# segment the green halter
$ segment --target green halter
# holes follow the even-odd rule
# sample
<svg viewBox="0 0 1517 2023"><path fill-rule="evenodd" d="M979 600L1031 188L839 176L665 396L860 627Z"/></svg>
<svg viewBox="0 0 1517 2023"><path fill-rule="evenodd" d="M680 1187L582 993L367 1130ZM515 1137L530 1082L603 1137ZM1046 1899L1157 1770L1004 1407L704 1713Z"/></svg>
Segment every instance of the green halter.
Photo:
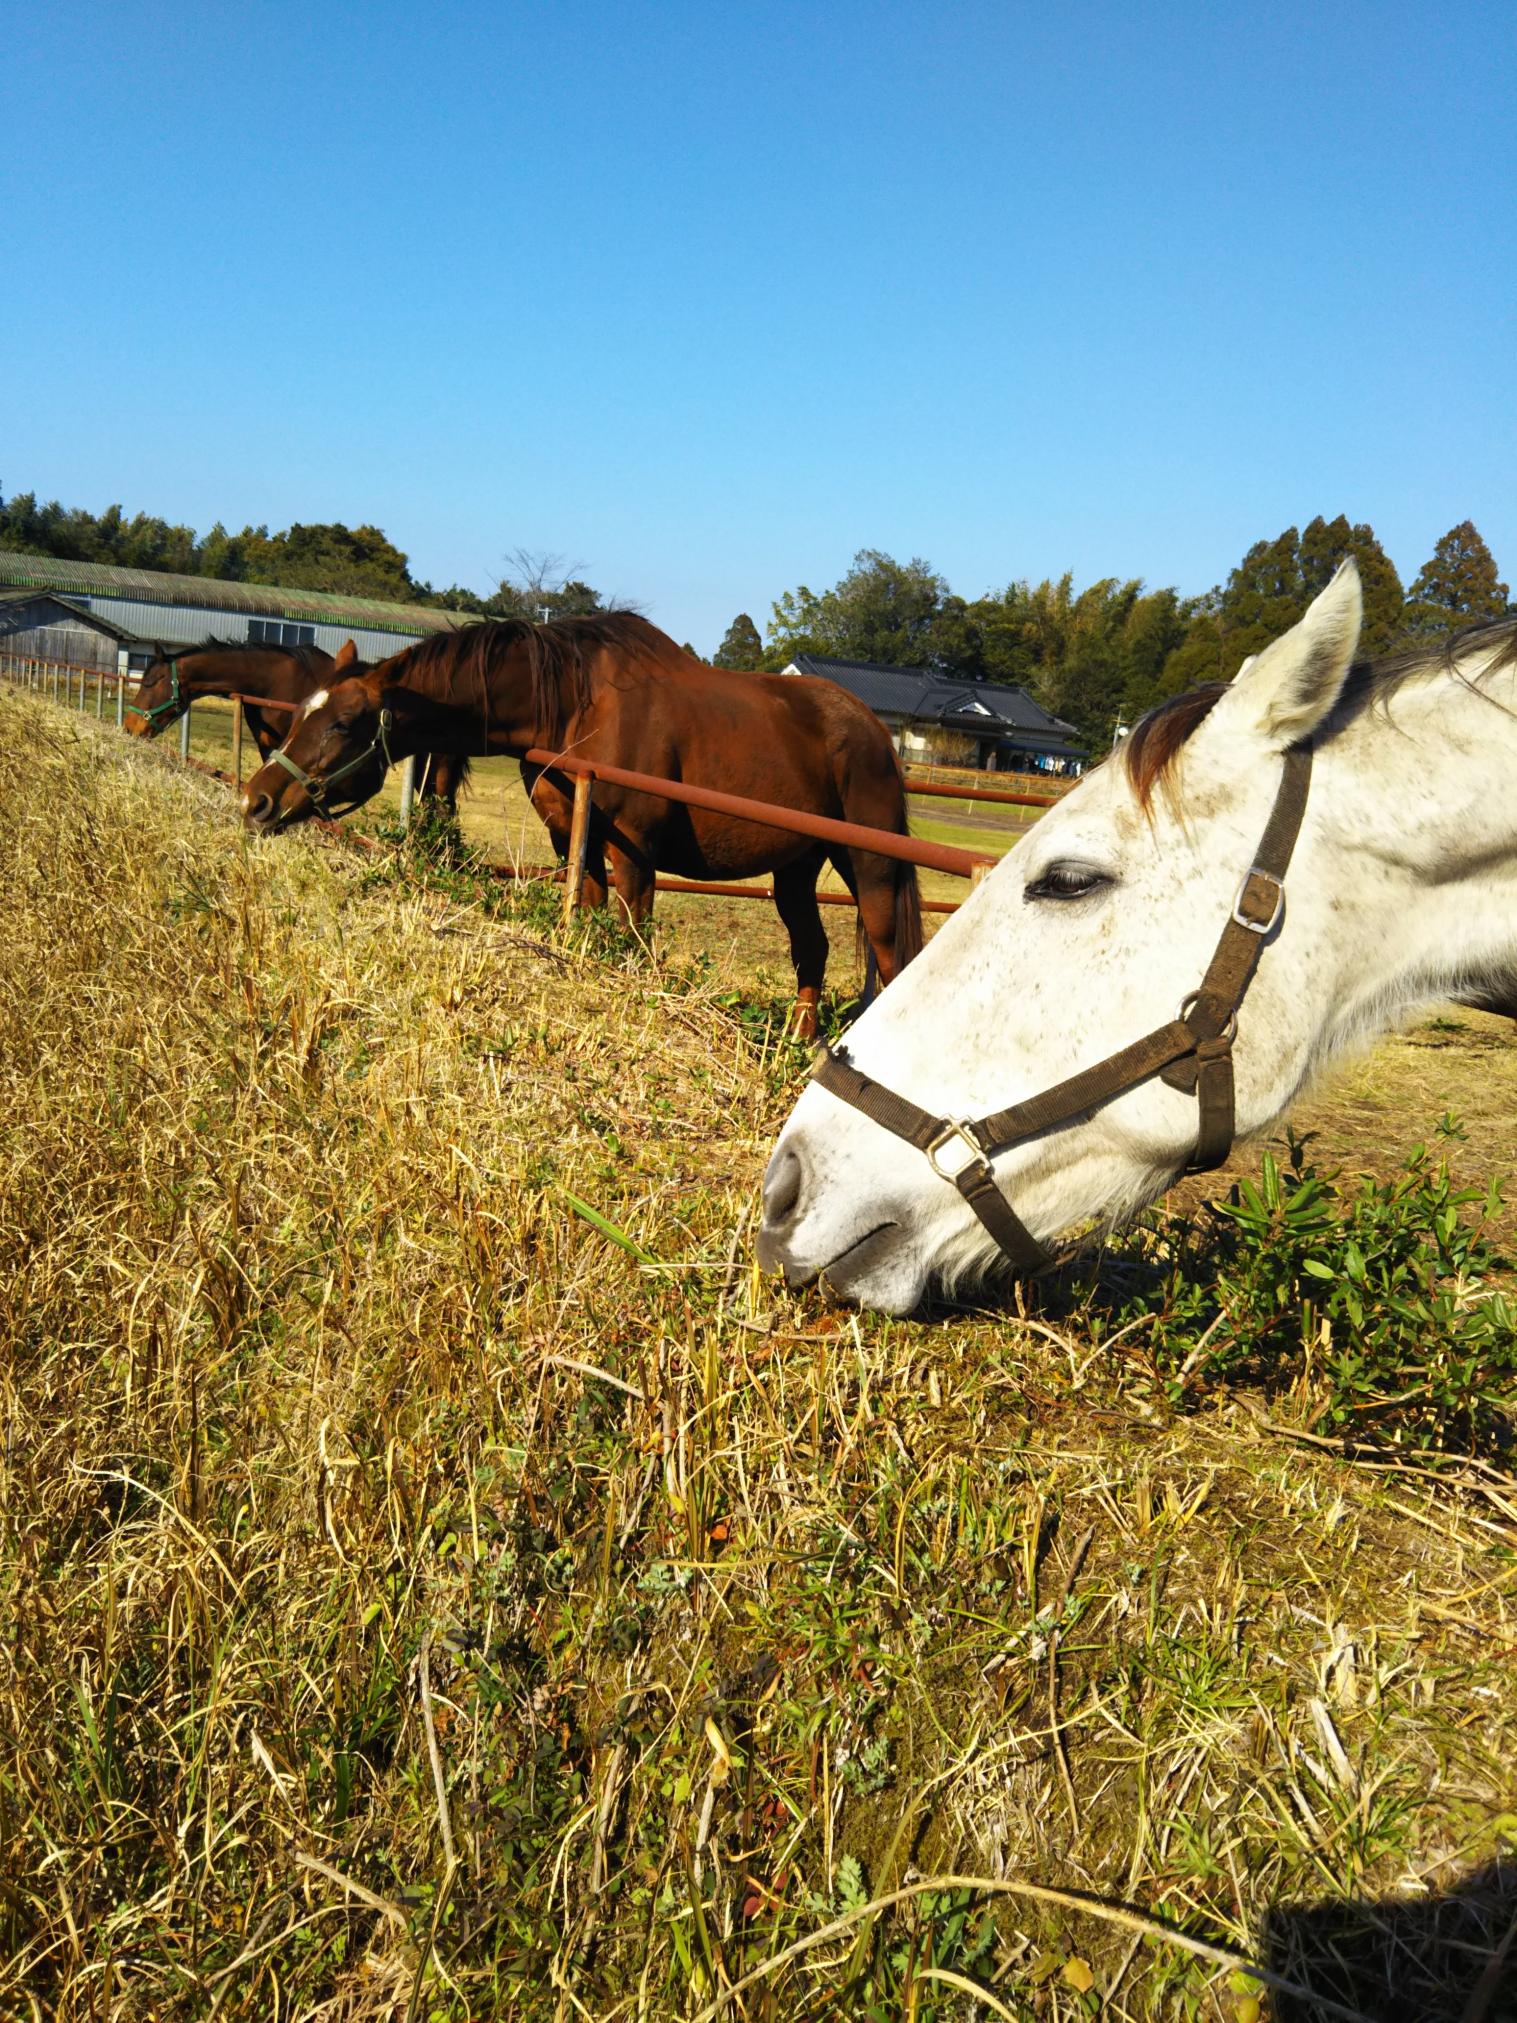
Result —
<svg viewBox="0 0 1517 2023"><path fill-rule="evenodd" d="M281 747L271 753L271 762L279 765L304 787L319 811L326 815L333 813L327 802L328 791L340 780L355 772L378 753L386 770L394 763L388 745L388 735L393 725L393 714L388 708L382 708L379 713L377 733L369 746L356 756L320 780L306 771Z"/></svg>
<svg viewBox="0 0 1517 2023"><path fill-rule="evenodd" d="M179 662L186 654L162 655L162 662L169 668L171 680L171 693L166 701L146 708L136 701L126 704L127 711L143 717L154 730L160 728L160 722L167 723L183 713L190 701L182 693L179 675Z"/></svg>

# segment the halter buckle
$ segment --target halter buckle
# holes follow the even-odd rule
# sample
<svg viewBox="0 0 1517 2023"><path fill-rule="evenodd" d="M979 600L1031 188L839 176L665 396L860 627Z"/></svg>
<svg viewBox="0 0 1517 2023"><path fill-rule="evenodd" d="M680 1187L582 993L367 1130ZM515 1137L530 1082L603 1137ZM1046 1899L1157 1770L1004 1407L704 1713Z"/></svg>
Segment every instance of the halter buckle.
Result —
<svg viewBox="0 0 1517 2023"><path fill-rule="evenodd" d="M1233 922L1247 931L1262 936L1270 934L1278 924L1283 913L1285 894L1284 881L1279 877L1255 864L1242 880L1234 900L1231 917ZM1262 881L1272 889L1272 905L1267 919L1262 920L1244 912L1244 906L1251 896L1256 881Z"/></svg>
<svg viewBox="0 0 1517 2023"><path fill-rule="evenodd" d="M1230 1047L1238 1034L1239 1014L1236 1005L1229 1014L1226 1024L1215 1039ZM1182 1000L1178 1015L1181 1022L1188 1023L1190 1012L1199 1001L1200 992L1191 992ZM1185 1055L1182 1061L1173 1065L1179 1066L1194 1057Z"/></svg>
<svg viewBox="0 0 1517 2023"><path fill-rule="evenodd" d="M986 1150L977 1137L972 1122L962 1119L946 1119L941 1124L937 1133L923 1150L934 1170L945 1181L956 1185L961 1175L977 1164L987 1172L991 1170ZM938 1156L941 1149L957 1138L969 1151L972 1156L961 1166L951 1170L944 1167Z"/></svg>

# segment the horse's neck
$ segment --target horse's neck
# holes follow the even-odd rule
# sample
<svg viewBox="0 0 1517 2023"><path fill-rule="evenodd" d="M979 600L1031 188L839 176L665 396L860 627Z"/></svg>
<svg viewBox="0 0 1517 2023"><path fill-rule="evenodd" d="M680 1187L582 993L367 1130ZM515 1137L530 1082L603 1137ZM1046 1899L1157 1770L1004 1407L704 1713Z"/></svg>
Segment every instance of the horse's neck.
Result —
<svg viewBox="0 0 1517 2023"><path fill-rule="evenodd" d="M319 674L307 672L281 651L235 649L206 651L187 660L182 672L186 687L203 694L243 693L271 699L298 700L321 684Z"/></svg>
<svg viewBox="0 0 1517 2023"><path fill-rule="evenodd" d="M569 695L562 695L557 726L536 705L527 653L524 645L479 676L466 677L453 692L450 701L478 727L472 750L484 749L522 751L534 746L563 750L575 739L576 708ZM586 685L593 686L594 668Z"/></svg>
<svg viewBox="0 0 1517 2023"><path fill-rule="evenodd" d="M1321 795L1324 852L1312 886L1352 944L1341 953L1354 977L1354 995L1407 1003L1517 971L1517 670L1508 669L1475 686L1440 676L1409 683L1389 698L1389 707L1370 706L1323 748L1313 796Z"/></svg>

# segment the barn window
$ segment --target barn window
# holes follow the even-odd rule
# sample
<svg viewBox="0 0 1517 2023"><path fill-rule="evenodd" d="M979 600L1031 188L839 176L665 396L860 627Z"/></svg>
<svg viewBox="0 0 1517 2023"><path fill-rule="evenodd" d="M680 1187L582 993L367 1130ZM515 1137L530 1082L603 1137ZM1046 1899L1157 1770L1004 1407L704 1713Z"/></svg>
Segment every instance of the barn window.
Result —
<svg viewBox="0 0 1517 2023"><path fill-rule="evenodd" d="M312 645L315 641L315 627L310 625L252 619L248 625L248 639L250 643L289 646Z"/></svg>

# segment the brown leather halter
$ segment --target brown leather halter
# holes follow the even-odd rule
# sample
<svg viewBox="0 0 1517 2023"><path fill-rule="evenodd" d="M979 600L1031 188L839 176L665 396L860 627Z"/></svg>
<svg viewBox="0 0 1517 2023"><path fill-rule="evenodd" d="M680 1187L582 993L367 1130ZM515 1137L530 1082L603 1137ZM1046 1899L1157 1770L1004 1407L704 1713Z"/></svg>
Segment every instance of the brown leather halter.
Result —
<svg viewBox="0 0 1517 2023"><path fill-rule="evenodd" d="M1041 1094L975 1120L935 1117L853 1067L844 1048L827 1054L814 1076L816 1083L922 1151L941 1178L955 1185L1016 1270L1024 1274L1046 1268L1054 1260L1025 1227L996 1183L990 1159L1001 1151L1085 1116L1157 1074L1169 1085L1196 1094L1199 1111L1198 1141L1188 1171L1212 1170L1228 1156L1235 1134L1233 1047L1240 1009L1264 945L1284 914L1284 881L1306 808L1311 772L1311 751L1294 748L1285 754L1283 777L1253 865L1239 886L1227 923L1198 990L1185 999L1175 1020ZM961 1166L945 1166L940 1155L956 1141L969 1155Z"/></svg>

